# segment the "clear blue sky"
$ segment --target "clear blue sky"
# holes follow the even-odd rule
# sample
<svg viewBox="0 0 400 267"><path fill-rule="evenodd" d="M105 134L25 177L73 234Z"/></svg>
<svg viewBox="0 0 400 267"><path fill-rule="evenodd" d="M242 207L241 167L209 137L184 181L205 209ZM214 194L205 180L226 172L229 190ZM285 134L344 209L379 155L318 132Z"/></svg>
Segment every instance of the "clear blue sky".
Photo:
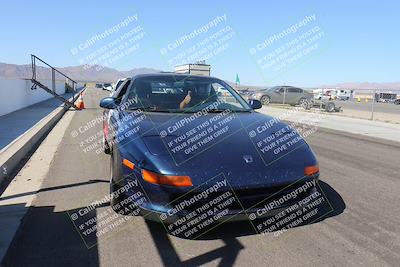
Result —
<svg viewBox="0 0 400 267"><path fill-rule="evenodd" d="M109 65L119 70L146 67L167 70L171 67L168 60L196 44L228 26L234 34L225 44L223 51L207 61L212 64L212 75L228 80L234 81L238 72L242 84L294 84L303 86L355 81L384 82L400 81L400 5L398 1L217 1L103 1L12 1L1 1L0 7L1 37L0 62L23 64L29 63L29 54L34 53L56 66L67 66L78 65L80 59L140 24L146 35L139 42L140 48ZM257 62L263 57L293 40L314 27L323 33L322 37L297 51L303 55L296 59L288 57L290 62L280 69L269 67L263 68ZM138 21L133 22L76 55L71 54L71 50L95 35L103 32L130 16L138 15ZM204 33L199 34L176 49L163 56L160 52L160 48L166 47L181 37L192 32L215 18L226 14L226 20ZM280 39L268 47L253 55L248 51L273 35L278 34L307 17L315 14L315 20ZM312 45L318 46L309 53L303 51ZM282 52L290 53L291 46Z"/></svg>

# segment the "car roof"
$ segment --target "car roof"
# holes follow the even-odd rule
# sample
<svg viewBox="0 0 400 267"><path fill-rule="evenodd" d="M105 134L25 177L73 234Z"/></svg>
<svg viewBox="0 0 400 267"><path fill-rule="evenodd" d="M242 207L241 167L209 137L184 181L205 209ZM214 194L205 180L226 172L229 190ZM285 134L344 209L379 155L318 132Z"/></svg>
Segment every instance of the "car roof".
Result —
<svg viewBox="0 0 400 267"><path fill-rule="evenodd" d="M212 76L196 75L190 74L186 74L171 72L159 72L157 73L151 73L134 75L132 78L133 80L135 79L147 77L182 77L180 78L192 77L208 79L216 79L220 80L221 79Z"/></svg>

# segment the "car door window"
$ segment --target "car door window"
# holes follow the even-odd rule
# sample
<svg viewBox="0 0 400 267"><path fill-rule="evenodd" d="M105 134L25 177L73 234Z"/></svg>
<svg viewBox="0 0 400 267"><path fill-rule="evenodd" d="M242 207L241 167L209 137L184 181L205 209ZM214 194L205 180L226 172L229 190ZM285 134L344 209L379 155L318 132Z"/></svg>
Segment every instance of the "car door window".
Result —
<svg viewBox="0 0 400 267"><path fill-rule="evenodd" d="M131 80L126 81L125 83L117 95L116 98L118 102L121 102L121 100L125 94L131 82Z"/></svg>
<svg viewBox="0 0 400 267"><path fill-rule="evenodd" d="M290 87L288 88L287 89L287 93L293 93L291 94L296 93L294 94L300 93L298 88Z"/></svg>

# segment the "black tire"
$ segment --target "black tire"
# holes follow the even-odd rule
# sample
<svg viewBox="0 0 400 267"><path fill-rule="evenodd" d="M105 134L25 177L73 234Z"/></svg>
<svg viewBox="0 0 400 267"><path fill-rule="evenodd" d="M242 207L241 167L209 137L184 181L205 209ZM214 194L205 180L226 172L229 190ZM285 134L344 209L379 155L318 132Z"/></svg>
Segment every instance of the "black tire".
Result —
<svg viewBox="0 0 400 267"><path fill-rule="evenodd" d="M113 195L113 193L117 192L118 189L121 188L121 184L123 175L122 168L122 162L121 158L117 149L114 149L111 154L110 161L110 172L111 176L110 181L110 193L111 197L110 204L113 210L118 213L123 214L122 210L117 208L119 204L123 199L121 195Z"/></svg>
<svg viewBox="0 0 400 267"><path fill-rule="evenodd" d="M119 152L117 147L113 147L110 159L110 171L111 175L110 184L110 195L112 196L110 199L110 204L113 210L117 213L127 216L134 216L138 215L136 207L133 210L132 202L127 195L123 194L116 194L117 191L124 186L124 178L122 168L122 160Z"/></svg>
<svg viewBox="0 0 400 267"><path fill-rule="evenodd" d="M109 145L107 141L103 138L103 150L105 154L111 154L111 150Z"/></svg>
<svg viewBox="0 0 400 267"><path fill-rule="evenodd" d="M304 98L300 98L299 102L298 100L298 105L300 105L302 107L307 110L308 109L310 109L310 101L308 99Z"/></svg>
<svg viewBox="0 0 400 267"><path fill-rule="evenodd" d="M264 105L269 105L270 103L270 97L266 95L265 95L261 97L260 100L263 106Z"/></svg>
<svg viewBox="0 0 400 267"><path fill-rule="evenodd" d="M328 112L333 112L335 109L335 104L333 102L329 102L325 104L325 110Z"/></svg>

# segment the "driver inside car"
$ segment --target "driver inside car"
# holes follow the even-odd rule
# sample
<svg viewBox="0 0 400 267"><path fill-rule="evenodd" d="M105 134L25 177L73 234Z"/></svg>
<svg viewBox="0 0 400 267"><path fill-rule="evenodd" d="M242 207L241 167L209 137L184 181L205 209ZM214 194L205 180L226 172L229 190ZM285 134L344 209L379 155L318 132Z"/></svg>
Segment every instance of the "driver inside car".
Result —
<svg viewBox="0 0 400 267"><path fill-rule="evenodd" d="M179 106L179 109L182 110L188 106L192 98L192 91L190 90L188 90L186 95L184 99L181 102Z"/></svg>
<svg viewBox="0 0 400 267"><path fill-rule="evenodd" d="M185 95L184 99L181 101L179 106L180 110L184 109L189 106L190 103L192 105L190 106L195 106L203 104L207 102L213 102L217 100L218 98L216 94L214 89L210 83L206 85L195 88L188 88L183 91L187 92Z"/></svg>

